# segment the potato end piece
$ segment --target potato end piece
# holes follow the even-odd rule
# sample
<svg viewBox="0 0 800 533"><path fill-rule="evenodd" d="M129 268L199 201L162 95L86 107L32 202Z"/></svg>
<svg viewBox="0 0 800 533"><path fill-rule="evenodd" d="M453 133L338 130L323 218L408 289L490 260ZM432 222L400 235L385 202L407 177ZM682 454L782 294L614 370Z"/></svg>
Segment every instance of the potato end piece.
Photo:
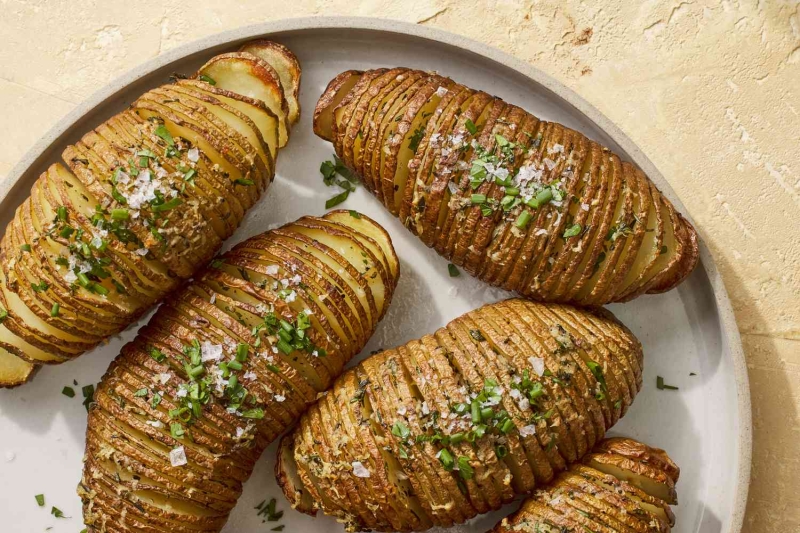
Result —
<svg viewBox="0 0 800 533"><path fill-rule="evenodd" d="M27 362L1 347L0 348L0 388L14 388L29 382L39 370L40 366Z"/></svg>
<svg viewBox="0 0 800 533"><path fill-rule="evenodd" d="M277 482L293 509L311 516L316 516L317 511L313 504L313 501L308 491L303 489L303 484L297 472L297 465L294 458L293 448L294 442L294 431L283 436L280 442L277 460L275 466L275 475Z"/></svg>
<svg viewBox="0 0 800 533"><path fill-rule="evenodd" d="M338 74L328 85L316 104L313 116L313 130L315 134L325 140L332 142L333 140L332 123L334 110L360 79L363 71L349 70Z"/></svg>
<svg viewBox="0 0 800 533"><path fill-rule="evenodd" d="M298 59L287 47L275 42L263 39L247 42L238 51L251 54L262 59L271 65L277 73L284 89L284 93L288 103L289 112L288 117L290 123L294 124L299 120L300 114L299 92L301 80L301 68Z"/></svg>

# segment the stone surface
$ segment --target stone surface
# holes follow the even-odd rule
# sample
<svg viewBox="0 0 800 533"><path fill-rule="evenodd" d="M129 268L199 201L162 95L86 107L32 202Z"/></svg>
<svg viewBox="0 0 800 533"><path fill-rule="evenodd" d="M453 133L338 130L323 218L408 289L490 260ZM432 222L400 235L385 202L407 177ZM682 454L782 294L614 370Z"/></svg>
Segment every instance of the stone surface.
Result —
<svg viewBox="0 0 800 533"><path fill-rule="evenodd" d="M689 210L719 264L734 305L748 361L752 390L755 434L753 480L745 526L747 532L800 530L800 423L800 226L796 218L800 204L800 3L796 0L721 1L521 0L436 0L344 2L339 0L255 1L244 4L204 0L161 2L152 0L95 2L0 0L0 110L7 133L0 138L0 180L37 138L88 95L128 69L176 45L235 27L281 17L337 14L387 17L438 27L488 43L529 62L574 89L616 123L639 145L668 179Z"/></svg>

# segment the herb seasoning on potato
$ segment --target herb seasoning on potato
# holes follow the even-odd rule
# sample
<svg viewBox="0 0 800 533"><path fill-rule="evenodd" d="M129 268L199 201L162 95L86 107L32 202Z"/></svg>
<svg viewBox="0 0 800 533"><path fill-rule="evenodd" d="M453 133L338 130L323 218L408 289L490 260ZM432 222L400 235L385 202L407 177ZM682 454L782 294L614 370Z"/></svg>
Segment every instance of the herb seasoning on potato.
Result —
<svg viewBox="0 0 800 533"><path fill-rule="evenodd" d="M314 110L314 132L331 143L342 162L360 176L365 186L423 242L453 263L486 282L536 300L594 305L630 300L641 294L664 292L676 286L691 273L698 259L697 233L641 170L574 130L542 120L503 100L464 86L438 74L402 68L344 72L330 82Z"/></svg>

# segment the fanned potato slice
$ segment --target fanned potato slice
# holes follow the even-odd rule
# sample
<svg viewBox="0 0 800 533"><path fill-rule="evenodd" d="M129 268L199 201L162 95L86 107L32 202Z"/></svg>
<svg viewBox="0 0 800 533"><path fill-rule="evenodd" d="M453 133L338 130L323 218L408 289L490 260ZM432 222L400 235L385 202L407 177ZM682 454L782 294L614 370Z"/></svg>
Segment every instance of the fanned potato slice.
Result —
<svg viewBox="0 0 800 533"><path fill-rule="evenodd" d="M628 389L625 367L641 358L641 345L610 314L599 311L585 311L562 305L545 305L514 299L482 307L456 319L432 335L371 356L339 378L330 391L301 418L294 431L284 436L275 475L295 508L311 515L321 511L342 521L348 530L409 531L435 526L448 527L504 505L519 495L541 487L600 442L615 417L610 414L611 404L631 405L632 395L619 392ZM553 511L567 523L579 508L602 503L587 501ZM606 366L601 372L590 363Z"/></svg>
<svg viewBox="0 0 800 533"><path fill-rule="evenodd" d="M89 416L85 468L79 492L84 504L84 519L90 532L220 532L264 448L282 433L328 388L350 358L362 348L389 304L397 279L394 251L387 234L367 217L340 217L317 218L309 217L241 243L217 259L190 284L167 301L114 362L98 387ZM363 292L371 314L343 316L345 300L358 298ZM345 289L335 297L319 298L324 279ZM350 321L360 321L361 338L356 343L343 327ZM353 435L365 435L359 419L340 420ZM309 243L308 247L291 247L291 253L279 252L281 239ZM328 435L337 435L330 416L318 419ZM379 274L364 281L364 257ZM338 268L326 268L315 251L327 255Z"/></svg>
<svg viewBox="0 0 800 533"><path fill-rule="evenodd" d="M262 101L279 119L279 146L283 147L288 141L290 128L288 115L289 107L278 75L274 68L267 62L250 53L235 53L221 54L213 58L199 69L195 78L207 82L214 86L251 98Z"/></svg>
<svg viewBox="0 0 800 533"><path fill-rule="evenodd" d="M301 79L301 69L297 57L286 47L278 43L267 40L261 39L248 42L239 49L240 52L248 53L260 58L270 64L278 74L288 105L288 119L291 125L299 121L300 113L299 94Z"/></svg>
<svg viewBox="0 0 800 533"><path fill-rule="evenodd" d="M411 231L449 261L489 283L535 300L594 305L629 300L641 294L669 291L689 275L698 261L697 234L690 224L667 202L643 172L578 132L540 119L485 93L467 88L437 74L400 68L343 72L328 84L314 111L315 134L331 142L339 159L364 181L366 187Z"/></svg>
<svg viewBox="0 0 800 533"><path fill-rule="evenodd" d="M674 525L674 516L668 504L677 504L674 487L678 470L676 466L663 450L653 448L631 439L615 438L600 442L593 453L588 455L581 464L574 465L566 472L560 474L549 486L536 490L530 498L524 502L518 511L505 518L492 529L492 533L509 533L518 531L545 532L559 532L565 530L589 530L595 532L641 532L668 533Z"/></svg>
<svg viewBox="0 0 800 533"><path fill-rule="evenodd" d="M0 385L11 387L22 385L31 379L39 369L39 366L28 362L18 357L3 347L0 340ZM0 335L2 335L2 330L0 330Z"/></svg>
<svg viewBox="0 0 800 533"><path fill-rule="evenodd" d="M333 141L333 133L334 111L353 88L360 79L362 71L349 70L341 73L331 80L319 100L315 108L313 116L313 125L314 133L326 140Z"/></svg>

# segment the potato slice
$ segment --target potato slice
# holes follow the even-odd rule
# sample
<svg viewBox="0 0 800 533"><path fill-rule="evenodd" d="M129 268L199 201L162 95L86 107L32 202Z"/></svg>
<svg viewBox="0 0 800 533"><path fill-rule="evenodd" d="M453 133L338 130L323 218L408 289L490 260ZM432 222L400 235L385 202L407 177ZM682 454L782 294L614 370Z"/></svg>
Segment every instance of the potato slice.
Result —
<svg viewBox="0 0 800 533"><path fill-rule="evenodd" d="M602 412L611 400L595 398L598 379L585 361L607 362L610 338L620 337L614 349L640 350L639 343L608 314L514 299L485 306L458 318L434 334L367 358L337 381L324 398L303 415L294 431L283 438L276 474L290 500L304 512L322 511L344 522L349 530L405 531L433 526L447 527L499 507L515 497L550 482L553 476L598 443L609 424ZM617 365L607 370L608 396L629 405L630 398L618 395L618 376L626 375L621 368L639 357L619 354ZM607 504L589 499L549 511L565 525L589 505L609 509ZM652 506L648 495L639 492L640 500ZM574 316L582 317L580 330L573 324ZM369 424L370 433L358 428Z"/></svg>
<svg viewBox="0 0 800 533"><path fill-rule="evenodd" d="M18 357L0 345L0 387L7 388L12 388L24 384L33 377L40 367L30 363Z"/></svg>
<svg viewBox="0 0 800 533"><path fill-rule="evenodd" d="M197 72L195 79L206 81L212 85L247 97L262 101L279 119L279 147L283 147L288 142L290 126L289 121L289 107L278 75L274 68L267 62L251 54L238 52L218 55L202 66Z"/></svg>
<svg viewBox="0 0 800 533"><path fill-rule="evenodd" d="M299 94L301 79L301 69L297 57L286 47L278 43L262 39L247 42L240 48L238 52L248 53L262 59L272 66L278 75L288 104L288 119L290 124L294 124L299 120L300 114Z"/></svg>
<svg viewBox="0 0 800 533"><path fill-rule="evenodd" d="M333 141L333 133L334 111L353 88L360 79L362 71L349 70L337 75L328 85L319 100L315 108L313 116L313 129L315 134L324 139L329 141Z"/></svg>

